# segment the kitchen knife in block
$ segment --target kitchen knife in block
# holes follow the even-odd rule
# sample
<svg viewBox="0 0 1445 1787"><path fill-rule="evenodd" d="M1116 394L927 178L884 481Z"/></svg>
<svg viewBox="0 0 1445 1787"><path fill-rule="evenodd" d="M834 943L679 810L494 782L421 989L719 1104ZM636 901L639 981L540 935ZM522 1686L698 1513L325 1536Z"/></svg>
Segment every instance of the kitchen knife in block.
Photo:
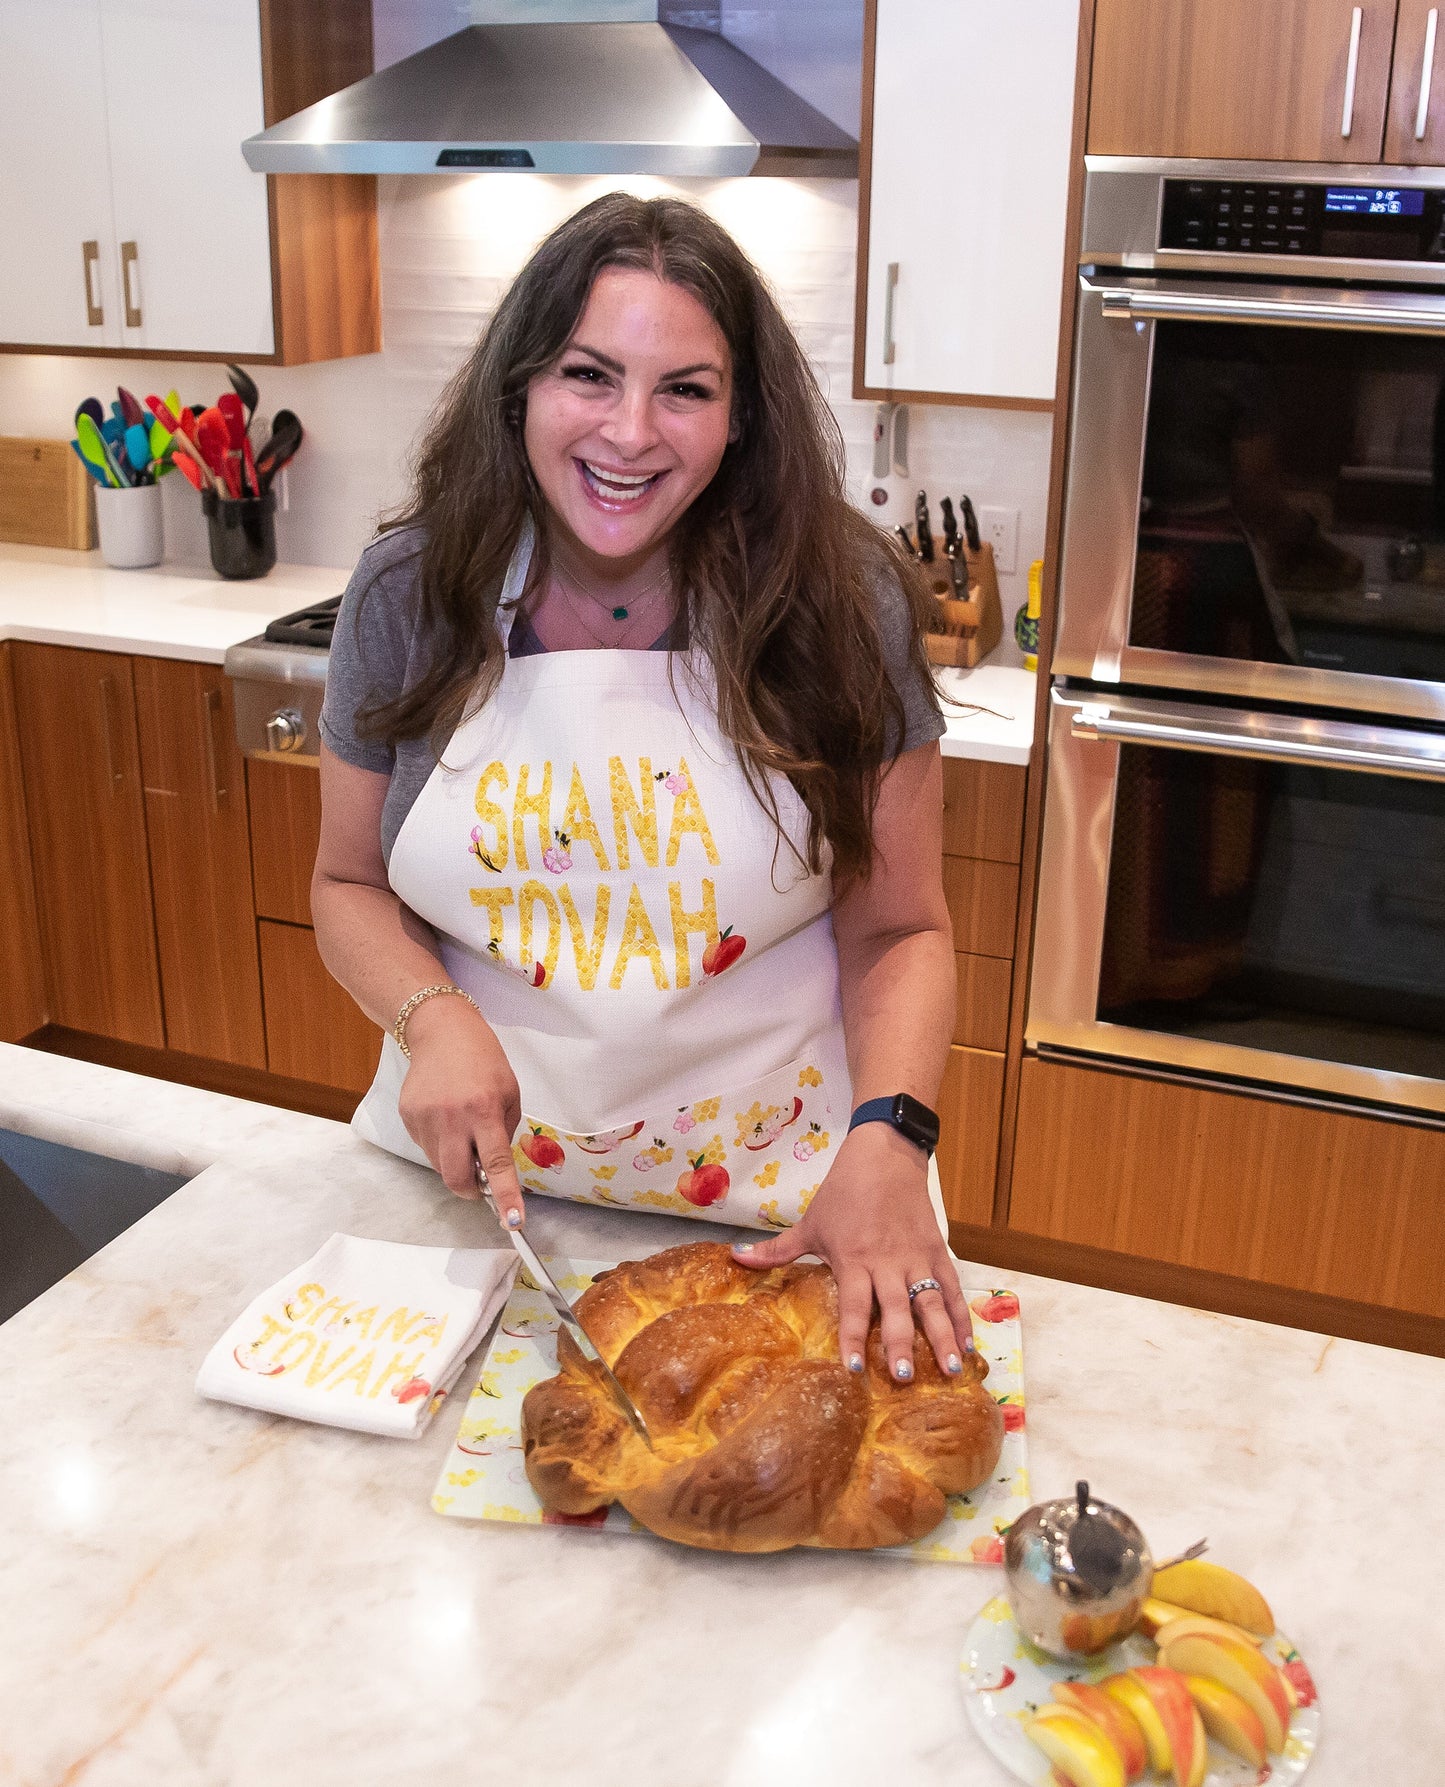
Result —
<svg viewBox="0 0 1445 1787"><path fill-rule="evenodd" d="M955 599L946 559L924 568L937 601L937 619L924 639L929 660L933 665L973 668L998 644L1002 633L1002 610L992 545L984 541L977 549L967 548L958 562L967 566L968 599Z"/></svg>
<svg viewBox="0 0 1445 1787"><path fill-rule="evenodd" d="M599 1373L617 1405L640 1438L651 1448L651 1439L644 1419L586 1332L572 1307L535 1251L520 1230L509 1228L501 1216L489 1184L479 1162L473 1160L478 1189L512 1243L533 1282L566 1328L583 1356Z"/></svg>

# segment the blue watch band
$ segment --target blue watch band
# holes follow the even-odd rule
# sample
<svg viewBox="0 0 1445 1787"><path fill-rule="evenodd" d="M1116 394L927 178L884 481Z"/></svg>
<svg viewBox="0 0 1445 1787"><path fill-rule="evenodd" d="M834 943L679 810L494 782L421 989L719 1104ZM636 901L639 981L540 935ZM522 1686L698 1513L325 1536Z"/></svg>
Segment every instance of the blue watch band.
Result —
<svg viewBox="0 0 1445 1787"><path fill-rule="evenodd" d="M852 1114L848 1127L849 1132L863 1124L881 1121L892 1125L894 1121L894 1098L890 1096L880 1096L864 1102L857 1107Z"/></svg>
<svg viewBox="0 0 1445 1787"><path fill-rule="evenodd" d="M853 1112L848 1127L849 1133L862 1124L878 1121L887 1123L928 1155L932 1155L938 1143L939 1125L937 1114L905 1093L877 1097L863 1102Z"/></svg>

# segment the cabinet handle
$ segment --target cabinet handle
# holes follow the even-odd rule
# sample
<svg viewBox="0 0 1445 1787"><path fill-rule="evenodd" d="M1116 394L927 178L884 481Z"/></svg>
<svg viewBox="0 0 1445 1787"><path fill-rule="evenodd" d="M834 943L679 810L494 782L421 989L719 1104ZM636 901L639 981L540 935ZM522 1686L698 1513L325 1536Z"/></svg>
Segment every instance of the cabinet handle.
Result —
<svg viewBox="0 0 1445 1787"><path fill-rule="evenodd" d="M99 249L98 240L89 240L82 243L83 257L83 270L88 326L101 326L104 322L103 306L96 297L92 271L98 271Z"/></svg>
<svg viewBox="0 0 1445 1787"><path fill-rule="evenodd" d="M109 675L101 676L99 684L103 711L103 730L108 774L113 792L121 786L123 781L123 772L120 766L120 756L116 744L117 709L116 705L114 679Z"/></svg>
<svg viewBox="0 0 1445 1787"><path fill-rule="evenodd" d="M1353 117L1363 11L1362 7L1357 6L1352 9L1351 29L1342 113L1341 136L1347 140L1352 134Z"/></svg>
<svg viewBox="0 0 1445 1787"><path fill-rule="evenodd" d="M121 265L125 314L125 325L130 328L142 327L142 312L139 304L133 301L132 294L131 269L138 261L138 246L133 240L121 244Z"/></svg>
<svg viewBox="0 0 1445 1787"><path fill-rule="evenodd" d="M883 347L882 360L885 365L893 365L896 358L896 344L894 336L895 297L900 271L900 263L887 263L885 282L885 303L883 329Z"/></svg>
<svg viewBox="0 0 1445 1787"><path fill-rule="evenodd" d="M216 724L221 711L222 700L220 691L214 688L203 690L203 724L211 789L213 810L219 814L223 802L228 799L228 788L221 783L219 768L219 754L216 738Z"/></svg>
<svg viewBox="0 0 1445 1787"><path fill-rule="evenodd" d="M1438 8L1432 7L1427 13L1420 81L1420 89L1415 122L1414 136L1416 141L1423 140L1426 134L1433 77L1433 66L1438 20Z"/></svg>

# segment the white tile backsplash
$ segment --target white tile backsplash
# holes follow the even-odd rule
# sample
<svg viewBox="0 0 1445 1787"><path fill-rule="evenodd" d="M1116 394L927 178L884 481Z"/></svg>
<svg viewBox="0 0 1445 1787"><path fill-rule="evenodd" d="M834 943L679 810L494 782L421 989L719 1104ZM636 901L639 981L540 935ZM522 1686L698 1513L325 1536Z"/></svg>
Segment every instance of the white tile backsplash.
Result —
<svg viewBox="0 0 1445 1787"><path fill-rule="evenodd" d="M580 204L618 185L644 193L676 192L702 205L730 229L768 277L814 366L844 433L853 497L884 524L910 519L917 488L938 495L968 490L975 502L1021 511L1018 570L1000 579L1005 609L1004 661L1013 661L1012 614L1025 597L1027 564L1042 553L1051 431L1046 414L940 406L913 405L908 477L887 480L888 504L870 505L873 405L851 400L851 375L857 186L842 180L657 181L498 174L381 179L378 185L384 349L378 355L293 368L255 368L265 411L289 406L303 419L307 437L288 477L289 508L278 517L278 550L290 562L345 566L355 559L381 515L405 496L407 457L439 392L536 241ZM0 354L0 434L68 436L78 401L92 391L108 404L118 382L142 395L176 386L184 399L212 401L227 385L220 365ZM722 11L727 32L781 74L796 79L806 45L802 20L786 21L783 8L727 1ZM429 0L412 14L409 37L393 5L377 0L378 61L390 60L468 21L465 0ZM168 557L204 564L205 542L195 494L176 476L165 487ZM858 9L852 0L807 0L802 8L826 41L839 46ZM836 72L826 107L815 64L812 102L834 112L847 85Z"/></svg>

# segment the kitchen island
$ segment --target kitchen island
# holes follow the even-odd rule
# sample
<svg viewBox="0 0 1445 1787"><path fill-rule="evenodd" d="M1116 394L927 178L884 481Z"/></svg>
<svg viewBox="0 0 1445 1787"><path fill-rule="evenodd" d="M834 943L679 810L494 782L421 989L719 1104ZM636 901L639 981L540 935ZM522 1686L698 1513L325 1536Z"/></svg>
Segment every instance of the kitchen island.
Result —
<svg viewBox="0 0 1445 1787"><path fill-rule="evenodd" d="M958 1685L957 1663L972 1614L1002 1583L1001 1570L819 1552L735 1559L597 1531L476 1525L437 1517L428 1502L481 1357L418 1442L368 1437L201 1401L192 1388L200 1358L244 1304L337 1231L433 1245L502 1246L486 1210L450 1198L435 1177L359 1142L345 1127L71 1062L0 1047L0 1124L99 1149L113 1127L118 1154L211 1163L175 1196L0 1329L0 1370L9 1403L0 1453L0 1559L7 1604L0 1630L0 1780L40 1787L264 1787L569 1782L573 1787L998 1786L1005 1777L971 1734ZM1022 1303L1031 1476L1037 1498L1067 1492L1078 1475L1137 1517L1162 1555L1208 1533L1214 1556L1256 1579L1316 1675L1324 1720L1311 1787L1426 1787L1445 1752L1445 1710L1435 1677L1445 1632L1432 1537L1445 1427L1445 1362L1036 1278L1011 1277ZM618 1258L728 1232L711 1225L533 1201L528 1230L542 1251ZM966 1285L997 1285L997 1271L963 1266Z"/></svg>

